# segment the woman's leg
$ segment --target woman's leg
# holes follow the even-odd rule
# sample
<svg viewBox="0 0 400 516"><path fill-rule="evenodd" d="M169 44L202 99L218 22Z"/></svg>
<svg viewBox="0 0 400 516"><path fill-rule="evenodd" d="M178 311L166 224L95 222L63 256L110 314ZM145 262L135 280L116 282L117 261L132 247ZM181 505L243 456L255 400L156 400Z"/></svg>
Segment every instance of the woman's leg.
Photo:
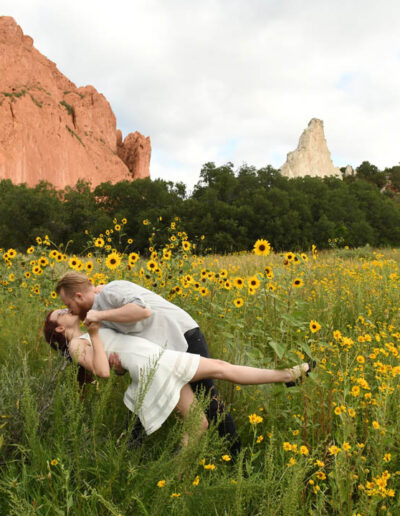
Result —
<svg viewBox="0 0 400 516"><path fill-rule="evenodd" d="M290 382L297 379L309 370L309 365L305 363L292 367L294 368L280 370L256 368L251 367L235 365L221 360L211 359L200 357L199 367L191 381L194 382L206 378L210 378L226 380L235 383L245 385L251 385L284 382Z"/></svg>
<svg viewBox="0 0 400 516"><path fill-rule="evenodd" d="M177 412L185 419L188 415L191 407L195 401L194 393L189 384L187 384L181 389L180 398L176 407ZM206 416L203 414L202 420L201 420L198 431L195 437L199 438L202 433L208 429L208 422ZM184 434L183 443L186 447L189 438L188 434Z"/></svg>

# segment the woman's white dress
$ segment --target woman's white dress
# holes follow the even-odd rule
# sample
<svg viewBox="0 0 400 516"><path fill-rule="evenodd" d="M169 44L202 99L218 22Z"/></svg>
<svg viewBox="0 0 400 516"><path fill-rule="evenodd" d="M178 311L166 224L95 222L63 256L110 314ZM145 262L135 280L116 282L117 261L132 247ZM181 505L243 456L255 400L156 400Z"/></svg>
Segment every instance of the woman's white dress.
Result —
<svg viewBox="0 0 400 516"><path fill-rule="evenodd" d="M122 367L128 371L132 381L125 392L124 397L124 402L128 409L137 414L147 434L151 434L159 428L168 417L178 403L182 387L192 379L198 368L200 355L165 349L147 340L140 337L119 333L113 330L105 328L100 328L99 332L107 356L114 352L118 354ZM90 342L89 334L80 336Z"/></svg>

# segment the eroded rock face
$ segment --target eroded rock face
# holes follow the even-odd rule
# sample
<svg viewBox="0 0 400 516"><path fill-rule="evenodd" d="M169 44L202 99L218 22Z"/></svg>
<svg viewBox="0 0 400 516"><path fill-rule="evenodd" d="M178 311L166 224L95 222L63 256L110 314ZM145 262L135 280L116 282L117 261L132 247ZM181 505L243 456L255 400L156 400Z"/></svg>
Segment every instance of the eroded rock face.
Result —
<svg viewBox="0 0 400 516"><path fill-rule="evenodd" d="M129 170L133 173L135 178L147 178L150 165L151 151L150 137L145 137L138 132L134 133L129 133L122 143L122 136L121 134L117 140L117 151L118 155L127 166Z"/></svg>
<svg viewBox="0 0 400 516"><path fill-rule="evenodd" d="M281 168L282 175L292 178L297 177L302 177L307 175L315 177L333 176L342 177L340 169L333 165L330 154L324 134L323 121L315 118L309 122L308 126L301 135L298 146L296 150L288 153L286 162Z"/></svg>
<svg viewBox="0 0 400 516"><path fill-rule="evenodd" d="M114 182L150 176L151 138L146 138L137 132L129 134L122 144L122 134L116 128L116 119L106 98L91 86L78 88L61 73L54 64L34 48L32 38L25 36L12 17L0 17L0 179L11 179L14 184L23 183L33 186L41 180L49 181L58 188L75 185L78 179L89 180L93 186L106 181Z"/></svg>

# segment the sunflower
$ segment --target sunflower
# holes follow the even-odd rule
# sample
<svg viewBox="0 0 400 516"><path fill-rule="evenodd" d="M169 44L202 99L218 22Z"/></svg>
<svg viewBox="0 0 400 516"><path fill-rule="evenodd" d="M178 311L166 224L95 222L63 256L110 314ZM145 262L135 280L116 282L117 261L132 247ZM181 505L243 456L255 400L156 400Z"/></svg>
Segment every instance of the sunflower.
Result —
<svg viewBox="0 0 400 516"><path fill-rule="evenodd" d="M316 321L312 320L309 325L310 329L312 333L315 333L321 329L321 325Z"/></svg>
<svg viewBox="0 0 400 516"><path fill-rule="evenodd" d="M132 265L136 263L139 258L139 254L134 252L133 252L129 254L128 257L129 264Z"/></svg>
<svg viewBox="0 0 400 516"><path fill-rule="evenodd" d="M171 255L172 255L171 251L166 249L163 249L163 257L165 260L169 260L171 259Z"/></svg>
<svg viewBox="0 0 400 516"><path fill-rule="evenodd" d="M202 287L201 289L200 287L200 291L199 289L201 295L204 297L205 296L209 293L208 289L206 287Z"/></svg>
<svg viewBox="0 0 400 516"><path fill-rule="evenodd" d="M74 256L70 258L69 262L69 266L73 269L77 270L79 260L78 259L76 256Z"/></svg>
<svg viewBox="0 0 400 516"><path fill-rule="evenodd" d="M110 269L112 270L116 269L119 265L121 261L121 258L119 254L115 252L111 252L107 257L105 261L105 265Z"/></svg>
<svg viewBox="0 0 400 516"><path fill-rule="evenodd" d="M224 283L224 288L227 290L231 290L232 288L232 283L228 280L227 279Z"/></svg>
<svg viewBox="0 0 400 516"><path fill-rule="evenodd" d="M243 288L244 284L244 282L243 278L239 277L235 277L233 280L234 286L239 289Z"/></svg>
<svg viewBox="0 0 400 516"><path fill-rule="evenodd" d="M254 246L253 251L256 255L261 255L265 256L269 255L271 249L271 245L270 244L267 240L259 239L255 242Z"/></svg>
<svg viewBox="0 0 400 516"><path fill-rule="evenodd" d="M272 283L269 283L266 288L267 288L268 291L272 292L276 290L276 286Z"/></svg>
<svg viewBox="0 0 400 516"><path fill-rule="evenodd" d="M158 265L154 260L149 260L147 263L147 269L150 271L155 271L157 269Z"/></svg>
<svg viewBox="0 0 400 516"><path fill-rule="evenodd" d="M301 255L300 255L303 261L306 262L308 261L308 257L305 253L301 253Z"/></svg>
<svg viewBox="0 0 400 516"><path fill-rule="evenodd" d="M236 308L239 308L243 306L244 302L242 298L237 298L234 300L234 304Z"/></svg>
<svg viewBox="0 0 400 516"><path fill-rule="evenodd" d="M147 219L145 219L142 221L143 225L149 225L149 220Z"/></svg>
<svg viewBox="0 0 400 516"><path fill-rule="evenodd" d="M228 274L227 270L225 269L221 269L219 273L219 276L222 278L227 278Z"/></svg>
<svg viewBox="0 0 400 516"><path fill-rule="evenodd" d="M121 226L120 224L116 224L114 227L115 231L119 231L121 230Z"/></svg>
<svg viewBox="0 0 400 516"><path fill-rule="evenodd" d="M285 259L290 262L294 260L295 256L295 254L291 252L287 252L285 255Z"/></svg>
<svg viewBox="0 0 400 516"><path fill-rule="evenodd" d="M272 279L274 276L274 274L272 268L270 266L266 266L264 269L264 273L265 275L268 279Z"/></svg>
<svg viewBox="0 0 400 516"><path fill-rule="evenodd" d="M49 263L48 259L45 257L43 256L39 258L38 262L40 266L44 267L48 265Z"/></svg>
<svg viewBox="0 0 400 516"><path fill-rule="evenodd" d="M292 286L296 288L299 288L303 286L304 284L303 280L300 278L295 278L292 283Z"/></svg>
<svg viewBox="0 0 400 516"><path fill-rule="evenodd" d="M58 254L59 254L57 250L54 249L50 251L49 256L49 257L54 259L55 258L56 258Z"/></svg>
<svg viewBox="0 0 400 516"><path fill-rule="evenodd" d="M184 241L182 241L182 246L185 251L189 251L191 246L190 242L186 240Z"/></svg>
<svg viewBox="0 0 400 516"><path fill-rule="evenodd" d="M256 275L254 275L248 279L248 284L251 288L255 289L259 288L260 284L260 281Z"/></svg>
<svg viewBox="0 0 400 516"><path fill-rule="evenodd" d="M93 267L93 262L90 261L86 263L85 267L86 271L90 272L91 270L92 272L94 265Z"/></svg>
<svg viewBox="0 0 400 516"><path fill-rule="evenodd" d="M94 244L95 246L100 248L104 246L105 242L103 238L99 237L100 238L95 239Z"/></svg>
<svg viewBox="0 0 400 516"><path fill-rule="evenodd" d="M313 259L316 259L318 252L315 244L312 244L312 251Z"/></svg>
<svg viewBox="0 0 400 516"><path fill-rule="evenodd" d="M32 254L34 252L34 248L35 247L31 246L27 249L26 253L28 254Z"/></svg>

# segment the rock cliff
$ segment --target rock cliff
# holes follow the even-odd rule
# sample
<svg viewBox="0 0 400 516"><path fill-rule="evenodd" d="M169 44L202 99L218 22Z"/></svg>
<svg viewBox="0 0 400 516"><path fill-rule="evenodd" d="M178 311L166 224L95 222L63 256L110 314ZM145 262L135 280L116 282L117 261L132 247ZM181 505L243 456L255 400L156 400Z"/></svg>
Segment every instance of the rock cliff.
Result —
<svg viewBox="0 0 400 516"><path fill-rule="evenodd" d="M115 182L150 176L151 139L137 132L131 133L122 141L122 132L116 129L116 119L106 98L91 86L77 87L57 69L56 65L34 48L32 38L25 36L12 17L0 17L0 179L10 178L14 184L25 183L29 186L34 186L41 180L48 181L58 188L75 185L78 179L89 180L93 187L104 181Z"/></svg>
<svg viewBox="0 0 400 516"><path fill-rule="evenodd" d="M323 121L315 118L309 122L308 126L301 135L297 149L287 154L287 159L285 163L281 168L282 175L292 178L297 177L302 177L307 175L316 177L333 176L342 177L340 169L333 165L325 137L324 132Z"/></svg>

